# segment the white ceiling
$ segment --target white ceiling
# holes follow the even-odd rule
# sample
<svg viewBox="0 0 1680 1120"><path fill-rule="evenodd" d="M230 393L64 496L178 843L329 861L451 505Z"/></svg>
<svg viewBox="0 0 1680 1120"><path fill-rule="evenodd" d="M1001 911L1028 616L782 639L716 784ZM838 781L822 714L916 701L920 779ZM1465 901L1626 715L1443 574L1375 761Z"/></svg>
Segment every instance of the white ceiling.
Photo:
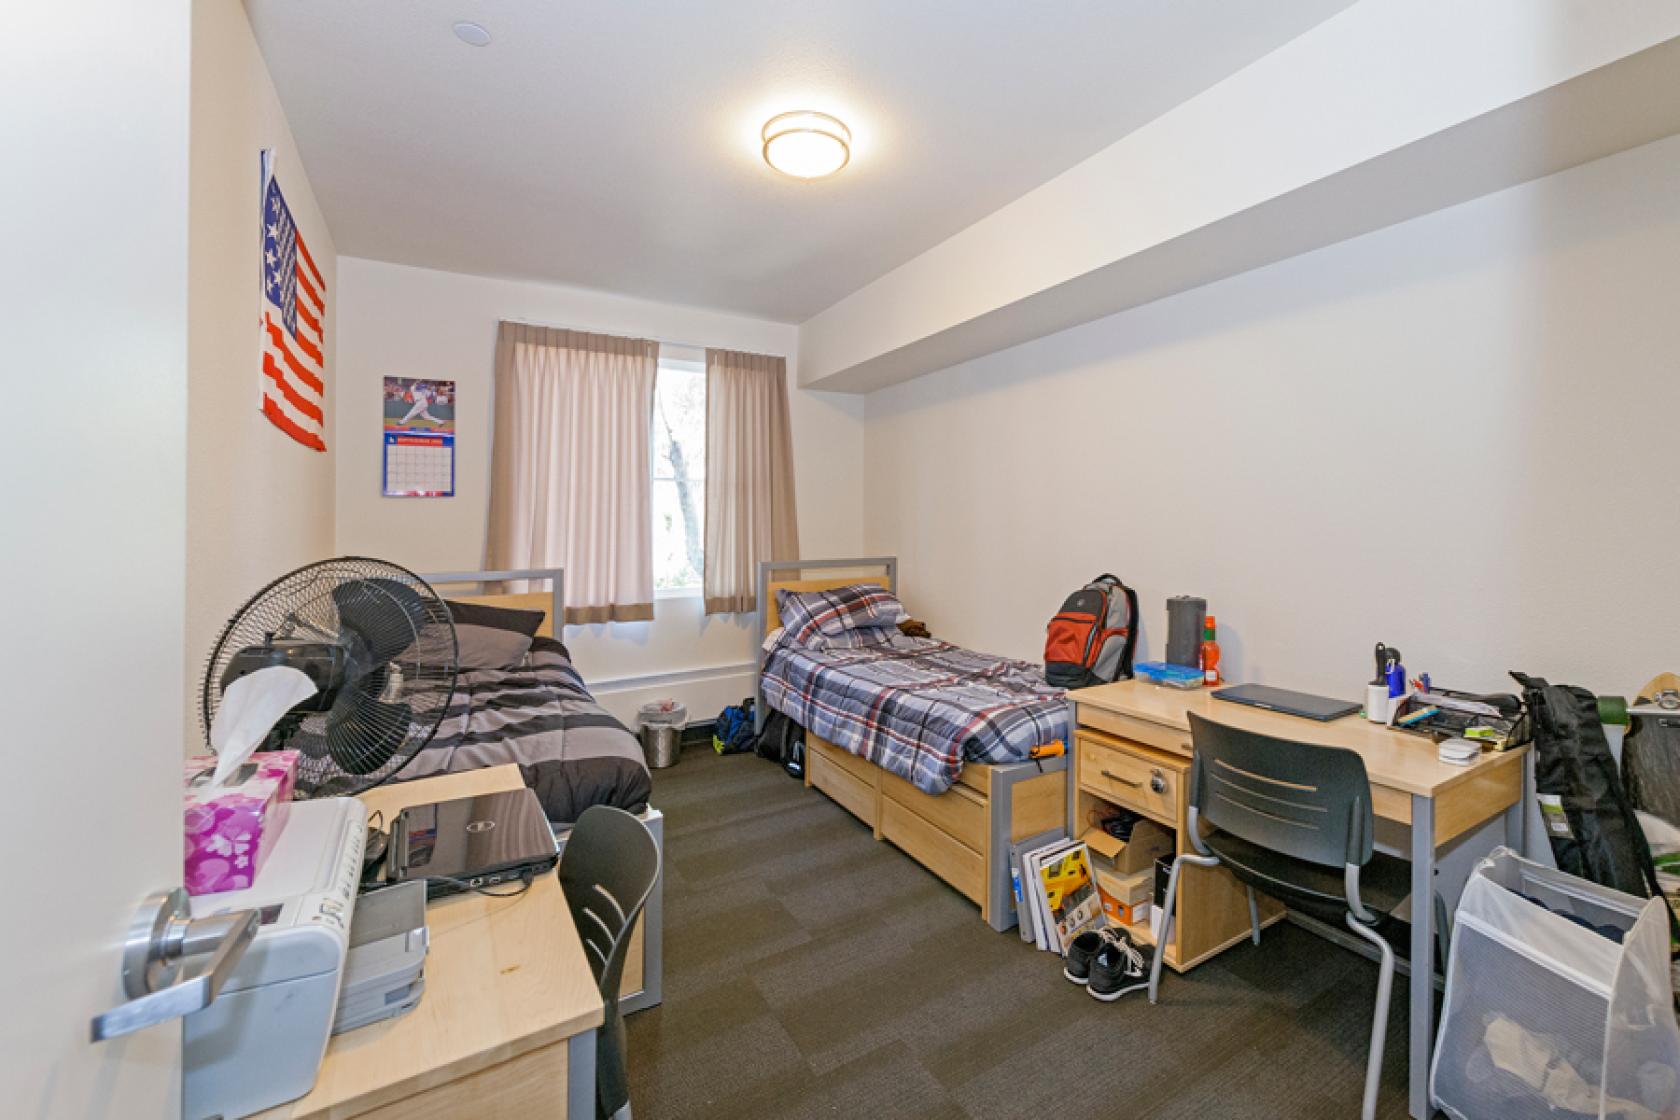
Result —
<svg viewBox="0 0 1680 1120"><path fill-rule="evenodd" d="M247 8L340 253L467 273L542 280L800 322L1352 3L1348 0L361 0L246 0ZM774 174L760 159L757 130L771 115L792 108L819 108L841 117L856 135L852 165L830 180L803 183ZM465 46L449 30L461 18L482 23L495 37L484 49Z"/></svg>

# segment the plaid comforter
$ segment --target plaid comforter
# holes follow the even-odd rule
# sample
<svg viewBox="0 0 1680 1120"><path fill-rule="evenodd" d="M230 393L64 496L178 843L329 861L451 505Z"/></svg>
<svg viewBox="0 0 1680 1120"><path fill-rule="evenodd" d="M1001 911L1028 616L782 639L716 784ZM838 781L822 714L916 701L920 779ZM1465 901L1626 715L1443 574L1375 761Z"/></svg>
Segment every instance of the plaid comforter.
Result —
<svg viewBox="0 0 1680 1120"><path fill-rule="evenodd" d="M812 733L906 779L925 792L939 795L958 780L965 760L999 764L1024 760L1033 746L1068 737L1069 723L1063 691L1048 686L1038 665L974 652L944 642L903 637L895 632L881 644L852 649L815 649L795 644L784 635L769 648L761 677L765 703Z"/></svg>

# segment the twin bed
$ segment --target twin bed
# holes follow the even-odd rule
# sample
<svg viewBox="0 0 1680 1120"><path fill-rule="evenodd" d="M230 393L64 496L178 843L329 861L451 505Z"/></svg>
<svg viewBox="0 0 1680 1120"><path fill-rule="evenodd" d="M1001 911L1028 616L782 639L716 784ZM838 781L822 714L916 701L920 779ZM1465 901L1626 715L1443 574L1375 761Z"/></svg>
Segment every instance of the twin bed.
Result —
<svg viewBox="0 0 1680 1120"><path fill-rule="evenodd" d="M759 720L777 710L805 730L807 781L979 906L983 920L1000 932L1015 925L1009 851L1012 842L1066 826L1066 755L1034 759L1034 748L1069 739L1070 719L1063 693L1046 685L1040 667L899 634L895 557L844 560L766 562L759 569ZM877 596L859 588L879 588L891 595Z"/></svg>
<svg viewBox="0 0 1680 1120"><path fill-rule="evenodd" d="M479 608L543 613L526 653L511 664L461 668L437 735L400 773L398 781L512 763L519 766L526 783L538 796L563 848L572 823L591 805L607 805L636 813L651 832L663 858L663 814L650 806L651 780L638 739L593 699L556 632L556 619L563 619L563 573L562 569L441 573L421 576L450 603ZM621 1008L628 1013L660 1003L662 978L662 871L631 940L623 976ZM457 594L450 588L507 581L548 581L550 591ZM492 610L468 614L454 607L459 637L469 625L495 627L501 620Z"/></svg>

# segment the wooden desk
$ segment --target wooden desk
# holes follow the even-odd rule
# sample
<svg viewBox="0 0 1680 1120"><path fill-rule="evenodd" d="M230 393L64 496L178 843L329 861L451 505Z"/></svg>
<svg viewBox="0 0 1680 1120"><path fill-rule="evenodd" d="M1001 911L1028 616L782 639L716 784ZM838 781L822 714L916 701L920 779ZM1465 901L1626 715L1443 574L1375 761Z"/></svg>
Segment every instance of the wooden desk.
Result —
<svg viewBox="0 0 1680 1120"><path fill-rule="evenodd" d="M533 1120L545 1117L585 1118L594 1116L595 1030L603 1021L604 1007L555 874L541 876L520 896L499 899L469 892L432 903L427 910L430 942L422 1001L407 1014L333 1037L314 1088L307 1096L260 1114L266 1120L344 1120L351 1117L416 1120L471 1116L479 1120ZM404 806L523 787L517 766L510 765L379 787L361 796L371 813L382 812L387 825Z"/></svg>
<svg viewBox="0 0 1680 1120"><path fill-rule="evenodd" d="M1441 763L1429 738L1392 730L1355 716L1322 723L1214 699L1208 690L1179 691L1136 680L1070 692L1076 731L1069 801L1070 828L1081 832L1085 826L1084 807L1099 799L1125 805L1178 829L1178 851L1191 850L1186 832L1189 760L1192 754L1188 714L1279 738L1352 749L1365 760L1376 817L1409 826L1412 878L1409 1061L1410 1112L1415 1118L1428 1116L1427 1079L1432 1038L1434 950L1434 886L1436 852L1441 846L1503 814L1508 844L1520 851L1523 847L1524 789L1529 788L1531 757L1527 749L1488 754L1466 767ZM1226 871L1186 867L1181 879L1174 938L1166 959L1181 972L1248 936L1247 896ZM1266 916L1274 921L1283 908L1272 902Z"/></svg>

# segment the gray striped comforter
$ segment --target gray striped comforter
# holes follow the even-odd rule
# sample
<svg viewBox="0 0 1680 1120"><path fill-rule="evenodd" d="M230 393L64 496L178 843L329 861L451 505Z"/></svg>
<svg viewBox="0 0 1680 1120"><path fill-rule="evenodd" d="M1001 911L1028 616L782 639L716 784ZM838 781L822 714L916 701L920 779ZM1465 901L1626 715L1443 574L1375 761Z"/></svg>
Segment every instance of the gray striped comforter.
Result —
<svg viewBox="0 0 1680 1120"><path fill-rule="evenodd" d="M461 671L437 734L394 779L407 780L510 763L520 766L527 785L537 793L551 821L569 824L591 805L603 804L638 813L646 807L652 784L637 737L594 701L560 641L537 637L524 664L508 669Z"/></svg>

